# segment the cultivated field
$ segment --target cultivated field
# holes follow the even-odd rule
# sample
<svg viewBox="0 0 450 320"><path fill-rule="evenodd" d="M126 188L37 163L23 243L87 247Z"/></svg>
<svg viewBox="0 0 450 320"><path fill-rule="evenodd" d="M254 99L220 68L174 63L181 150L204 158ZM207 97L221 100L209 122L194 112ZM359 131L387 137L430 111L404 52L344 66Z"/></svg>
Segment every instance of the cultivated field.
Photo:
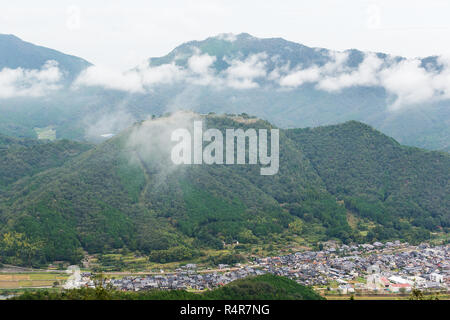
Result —
<svg viewBox="0 0 450 320"><path fill-rule="evenodd" d="M61 283L67 279L68 275L63 274L59 273L8 273L6 274L0 274L0 289L17 289L22 288L45 287L52 287L55 282Z"/></svg>

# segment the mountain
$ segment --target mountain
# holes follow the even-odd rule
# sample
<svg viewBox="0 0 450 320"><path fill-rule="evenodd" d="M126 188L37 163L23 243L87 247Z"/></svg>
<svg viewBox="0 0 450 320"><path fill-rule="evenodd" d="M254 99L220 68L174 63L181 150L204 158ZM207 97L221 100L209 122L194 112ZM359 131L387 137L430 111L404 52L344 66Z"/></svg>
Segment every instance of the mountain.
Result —
<svg viewBox="0 0 450 320"><path fill-rule="evenodd" d="M243 114L239 116L203 115L188 113L176 113L169 116L141 122L58 167L25 177L7 187L0 202L1 235L0 248L6 261L40 264L55 260L79 261L84 251L91 253L110 252L124 247L148 255L152 261L166 262L190 259L204 249L220 249L236 240L245 248L270 243L286 243L306 240L313 243L328 239L339 239L347 243L352 242L398 239L414 242L428 239L431 232L449 232L449 196L450 155L403 146L368 126L357 122L315 129L292 129L280 131L280 162L278 175L260 176L260 165L173 165L170 159L171 146L170 137L172 130L181 127L190 128L194 119L203 119L206 127L217 128L223 131L227 128L273 128L270 123ZM15 244L26 242L30 249L24 251L7 249Z"/></svg>
<svg viewBox="0 0 450 320"><path fill-rule="evenodd" d="M81 58L74 56L65 54L55 50L40 46L24 41L14 35L0 34L0 70L4 68L17 69L15 68L32 69L40 69L47 61L52 60L58 62L58 65L68 78L72 80L83 70L92 64Z"/></svg>
<svg viewBox="0 0 450 320"><path fill-rule="evenodd" d="M255 115L282 128L302 128L336 124L355 119L370 125L404 144L434 150L448 150L450 138L450 103L441 86L431 89L419 81L427 81L430 85L440 83L445 77L447 70L438 56L414 60L382 53L373 53L352 49L341 52L323 48L313 48L280 38L258 38L245 33L236 35L227 34L182 44L163 57L148 58L148 65L143 64L120 75L105 73L100 69L93 69L89 76L84 75L85 83L50 91L44 97L24 96L0 99L2 114L0 121L0 133L21 137L37 138L36 129L51 127L55 130L56 137L96 142L105 140L101 135L118 133L136 121L178 110L190 110L201 113L246 113ZM90 64L83 60L24 42L13 36L0 36L0 66L32 68L40 68L47 59L54 59L70 75L76 75Z"/></svg>
<svg viewBox="0 0 450 320"><path fill-rule="evenodd" d="M150 58L149 63L154 66L173 63L182 66L187 66L189 58L196 54L208 54L216 58L213 66L215 70L220 71L227 69L230 65L230 61L236 58L245 58L254 54L265 53L270 57L277 56L277 60L268 61L268 72L273 71L279 61L288 62L294 68L300 65L307 67L314 65L323 65L329 61L330 57L327 50L308 47L301 44L288 41L281 38L260 38L254 37L247 33L243 33L236 35L230 34L211 37L201 41L191 41L184 43L177 47L165 56L156 58ZM351 64L354 65L362 61L363 53L356 50L351 50Z"/></svg>
<svg viewBox="0 0 450 320"><path fill-rule="evenodd" d="M347 209L363 217L366 216L384 226L376 232L395 234L395 230L401 230L403 222L397 218L406 217L415 226L424 226L431 231L438 226L450 227L450 166L448 154L402 146L396 141L359 122L352 121L341 125L304 129L291 129L287 134L306 155L332 195L344 199Z"/></svg>
<svg viewBox="0 0 450 320"><path fill-rule="evenodd" d="M435 150L449 147L450 135L450 100L434 101L430 99L394 111L390 107L396 97L395 93L387 92L386 87L360 81L362 85L350 85L337 90L326 90L318 88L317 82L309 79L318 68L348 68L347 75L356 74L359 70L362 74L371 68L370 63L364 64L365 57L370 53L352 49L341 52L323 48L312 48L280 38L258 38L244 33L237 35L221 35L203 40L184 43L165 56L148 60L151 66L173 64L187 68L191 57L207 54L216 59L211 67L214 73L226 72L232 67L241 67L238 73L252 72L244 68L253 68L262 73L251 79L257 86L247 89L228 87L219 84L220 90L216 90L203 86L197 86L190 83L171 90L170 95L164 100L165 95L162 91L152 96L173 108L184 108L200 112L235 113L245 112L263 118L280 127L286 128L313 127L340 123L350 120L357 120L370 125L404 144ZM291 74L300 69L313 71L304 74L300 84L292 87L280 87L278 83L272 79L285 73ZM420 60L420 70L432 72L441 68L436 57L427 57ZM407 59L403 58L382 53L372 53L379 59L383 66L389 67ZM251 58L259 55L260 59L252 65ZM331 71L330 77L334 76L339 70ZM232 64L237 61L242 64ZM349 80L344 77L342 81Z"/></svg>
<svg viewBox="0 0 450 320"><path fill-rule="evenodd" d="M0 133L23 138L39 138L38 130L49 128L55 130L56 138L84 138L84 128L80 130L80 122L88 112L84 106L88 104L87 99L92 103L95 98L91 96L87 98L79 93L72 92L69 88L80 72L91 66L89 62L81 58L65 54L58 51L26 42L13 35L0 34L0 81L2 85L0 89Z"/></svg>

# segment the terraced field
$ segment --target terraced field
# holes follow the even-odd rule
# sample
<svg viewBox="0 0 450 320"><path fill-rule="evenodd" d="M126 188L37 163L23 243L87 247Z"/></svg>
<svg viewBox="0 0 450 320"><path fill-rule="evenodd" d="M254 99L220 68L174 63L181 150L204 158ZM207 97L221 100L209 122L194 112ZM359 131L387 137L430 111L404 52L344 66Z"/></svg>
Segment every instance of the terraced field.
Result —
<svg viewBox="0 0 450 320"><path fill-rule="evenodd" d="M61 283L67 279L68 275L63 274L59 273L16 273L14 274L0 274L0 289L11 289L22 288L45 287L52 287L55 282Z"/></svg>

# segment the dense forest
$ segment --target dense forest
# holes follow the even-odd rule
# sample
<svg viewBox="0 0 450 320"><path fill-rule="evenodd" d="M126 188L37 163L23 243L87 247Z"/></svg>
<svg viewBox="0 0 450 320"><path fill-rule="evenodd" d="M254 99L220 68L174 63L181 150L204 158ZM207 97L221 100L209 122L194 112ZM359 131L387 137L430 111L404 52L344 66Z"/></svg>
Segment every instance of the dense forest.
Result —
<svg viewBox="0 0 450 320"><path fill-rule="evenodd" d="M345 124L311 129L300 129L288 130L287 134L307 156L317 172L323 180L329 192L344 201L346 209L372 221L379 225L369 232L367 237L369 241L375 239L402 238L410 241L426 238L428 232L447 230L450 226L450 159L447 153L432 152L410 147L402 146L392 139L364 124L354 121Z"/></svg>
<svg viewBox="0 0 450 320"><path fill-rule="evenodd" d="M174 122L170 116L142 122L101 144L92 146L74 142L62 141L26 145L4 137L0 141L0 152L6 155L0 162L3 169L0 173L0 262L23 265L44 265L57 259L78 263L84 253L106 253L123 247L147 255L151 261L164 262L187 260L195 257L200 249L221 249L226 244L237 242L246 245L269 243L278 235L297 235L312 242L337 239L346 243L394 239L416 242L429 239L432 232L448 232L450 209L450 155L443 152L432 152L404 146L366 125L356 122L320 128L280 130L280 168L278 174L271 176L260 176L260 165L171 165L167 141L160 141L166 124ZM195 115L205 120L205 126L222 130L229 128L273 128L270 124L243 114L239 116L221 116L212 114L207 116Z"/></svg>
<svg viewBox="0 0 450 320"><path fill-rule="evenodd" d="M292 280L287 278L267 274L259 276L236 280L222 287L201 293L194 293L181 290L153 290L133 292L127 292L119 291L103 286L98 286L95 288L87 288L67 290L61 292L41 290L32 292L27 292L12 299L19 300L325 300L312 289L299 284Z"/></svg>
<svg viewBox="0 0 450 320"><path fill-rule="evenodd" d="M52 168L58 167L62 165L67 161L88 150L91 146L90 144L81 143L67 140L60 140L50 144L40 140L14 138L6 136L0 134L0 191L5 188L11 183L15 182L21 178L34 175L39 172Z"/></svg>

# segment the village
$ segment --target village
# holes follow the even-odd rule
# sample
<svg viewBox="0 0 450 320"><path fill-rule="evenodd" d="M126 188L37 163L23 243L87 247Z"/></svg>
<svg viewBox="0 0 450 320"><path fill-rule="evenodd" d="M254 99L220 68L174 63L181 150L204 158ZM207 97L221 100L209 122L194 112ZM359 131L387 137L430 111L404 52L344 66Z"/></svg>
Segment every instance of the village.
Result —
<svg viewBox="0 0 450 320"><path fill-rule="evenodd" d="M136 291L154 289L172 290L177 289L194 290L198 291L215 288L245 277L269 273L290 278L301 284L314 287L319 290L325 290L342 294L372 293L385 294L407 293L414 289L418 289L427 292L448 292L450 288L450 245L432 246L426 243L416 246L397 241L393 242L354 245L341 245L331 242L325 244L323 250L317 251L304 251L282 256L259 258L247 264L237 264L232 267L228 265L218 265L219 269L205 269L199 270L196 264L188 264L177 269L173 272L163 272L159 274L132 276L126 276L119 279L109 278L104 281L118 290L129 291ZM84 272L79 285L90 287L96 286L90 272Z"/></svg>

